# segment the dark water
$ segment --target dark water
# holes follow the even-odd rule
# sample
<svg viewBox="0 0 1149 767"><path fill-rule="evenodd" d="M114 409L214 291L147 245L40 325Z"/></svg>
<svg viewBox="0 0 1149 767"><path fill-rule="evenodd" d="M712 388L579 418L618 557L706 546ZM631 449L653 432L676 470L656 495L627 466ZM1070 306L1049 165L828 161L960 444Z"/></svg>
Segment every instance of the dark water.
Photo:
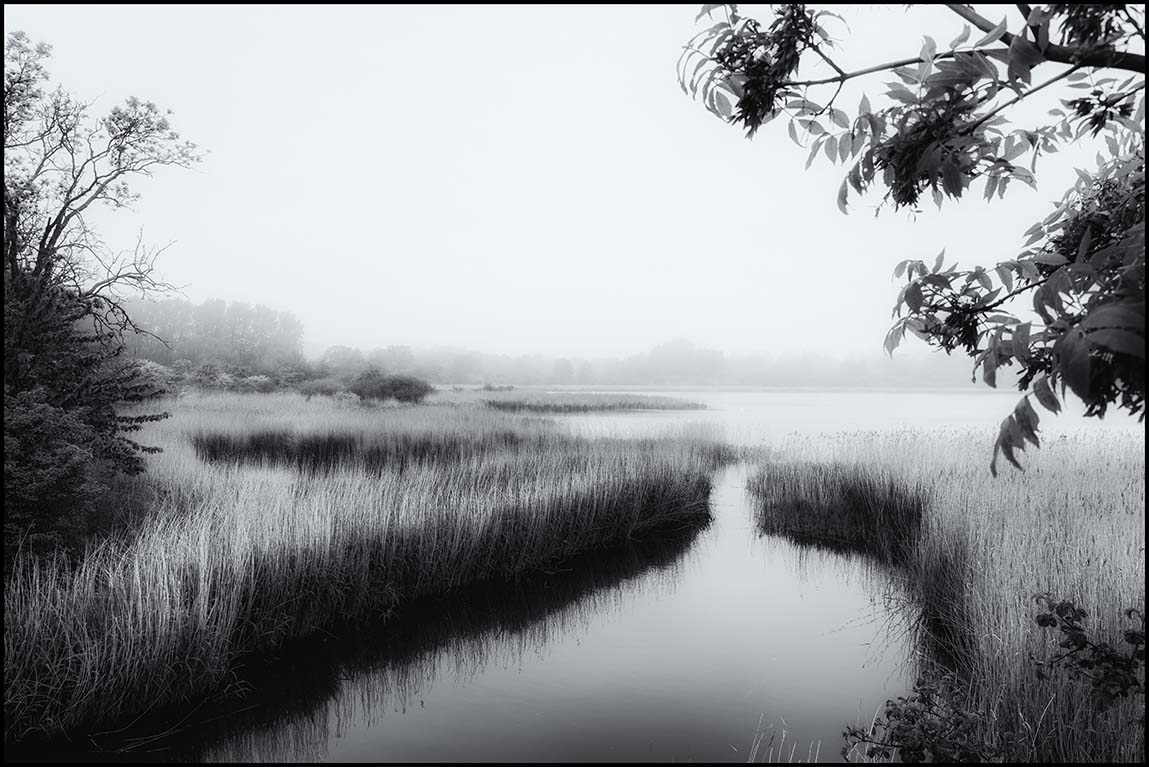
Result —
<svg viewBox="0 0 1149 767"><path fill-rule="evenodd" d="M746 761L757 736L759 759L838 760L843 726L870 720L884 699L904 691L910 673L908 641L882 600L897 588L892 577L868 562L756 535L745 490L745 467L720 472L712 496L713 524L673 540L645 541L583 557L561 571L470 589L449 598L426 601L374 630L348 632L302 645L276 664L244 673L254 690L242 703L199 713L172 737L138 745L135 757L203 761L578 761L609 760Z"/></svg>

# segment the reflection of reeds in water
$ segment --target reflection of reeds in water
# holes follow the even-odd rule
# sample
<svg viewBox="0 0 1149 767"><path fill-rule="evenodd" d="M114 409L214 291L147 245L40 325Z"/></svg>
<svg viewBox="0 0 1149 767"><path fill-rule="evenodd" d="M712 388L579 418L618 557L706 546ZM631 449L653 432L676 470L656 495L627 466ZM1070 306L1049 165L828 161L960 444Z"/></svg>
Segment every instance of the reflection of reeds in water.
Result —
<svg viewBox="0 0 1149 767"><path fill-rule="evenodd" d="M372 626L345 626L334 629L335 637L303 642L274 662L245 670L244 677L256 692L223 717L180 735L167 744L170 758L203 761L313 761L325 758L330 740L346 728L366 725L416 704L444 675L455 684L465 683L492 664L512 665L531 653L541 652L552 639L569 635L600 617L605 610L618 609L651 588L663 593L673 587L675 572L700 531L688 530L663 539L642 541L577 556L552 572L532 572L513 579L487 582L409 604L383 623Z"/></svg>
<svg viewBox="0 0 1149 767"><path fill-rule="evenodd" d="M1125 608L1144 606L1144 434L1123 432L1081 433L1049 441L1028 457L1026 472L1007 472L994 479L987 473L988 438L978 432L941 431L865 433L793 440L776 451L796 463L769 467L749 484L762 503L760 520L764 530L891 561L902 575L901 605L916 615L921 660L955 672L963 692L959 706L980 713L980 740L1000 746L1009 761L1142 761L1145 731L1134 723L1144 712L1132 701L1105 715L1089 704L1088 686L1064 673L1039 681L1028 658L1057 655L1056 640L1034 624L1033 593L1051 591L1088 607L1090 635L1120 647ZM874 519L855 519L850 509L876 508ZM920 509L899 500L919 494L926 499ZM765 503L797 497L801 503L765 508ZM868 503L846 503L859 495L872 497ZM768 487L767 477L781 478L780 487Z"/></svg>
<svg viewBox="0 0 1149 767"><path fill-rule="evenodd" d="M323 630L338 619L376 615L416 598L549 565L608 543L698 526L707 522L710 474L725 457L718 445L694 440L579 440L539 422L475 409L442 407L341 410L329 403L269 395L265 397L204 397L175 405L176 417L153 425L142 441L165 447L149 466L160 507L130 538L111 540L89 552L76 569L58 560L23 561L5 584L5 742L40 736L83 735L128 724L138 715L167 707L182 713L195 701L212 698L228 686L242 653L265 651ZM430 445L402 464L367 465L351 454L346 467L318 474L264 459L200 461L192 443L193 435L219 430L222 445L245 444L242 434L278 434L288 427L305 436L361 434L352 444ZM348 443L336 439L316 452L332 456ZM260 442L256 453L288 443L276 437ZM508 442L533 445L530 450L505 450Z"/></svg>

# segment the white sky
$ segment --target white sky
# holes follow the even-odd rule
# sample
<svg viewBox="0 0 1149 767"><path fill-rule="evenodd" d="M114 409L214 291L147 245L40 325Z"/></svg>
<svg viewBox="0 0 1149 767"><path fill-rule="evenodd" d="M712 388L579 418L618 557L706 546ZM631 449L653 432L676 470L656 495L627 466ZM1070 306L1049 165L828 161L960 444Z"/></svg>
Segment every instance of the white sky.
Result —
<svg viewBox="0 0 1149 767"><path fill-rule="evenodd" d="M896 291L890 272L901 258L932 259L941 248L964 265L1013 257L1022 245L1020 235L1073 180L1073 164L1092 167L1095 148L1041 159L1037 193L1015 182L1004 201L986 204L978 182L968 199L918 216L887 210L875 221L876 195L844 217L834 203L845 170L822 159L805 172L806 151L792 144L780 119L749 141L680 92L674 71L681 46L699 29L696 6L443 6L5 6L4 27L52 44L51 77L104 112L131 94L174 110L173 126L211 153L196 171L165 169L135 186L144 196L134 211L107 223L108 240L128 246L137 227L152 244L176 243L163 257L163 272L194 301L217 297L291 310L305 323L308 353L339 343L363 347L455 345L488 352L588 356L628 355L677 336L730 352L811 350L829 356L879 355ZM850 21L839 63L850 69L915 54L928 33L945 49L964 23L942 7L835 7ZM984 8L994 22L1007 15L1014 30L1022 21L1013 5ZM852 88L838 102L853 115L861 90ZM889 75L863 81L875 101ZM765 18L763 6L747 6L745 12Z"/></svg>

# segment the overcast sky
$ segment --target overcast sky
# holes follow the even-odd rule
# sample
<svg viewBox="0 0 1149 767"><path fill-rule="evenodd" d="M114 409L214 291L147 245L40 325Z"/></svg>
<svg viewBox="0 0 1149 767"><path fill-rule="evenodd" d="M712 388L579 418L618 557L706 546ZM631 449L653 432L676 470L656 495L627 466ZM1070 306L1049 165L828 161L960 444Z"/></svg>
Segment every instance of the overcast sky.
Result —
<svg viewBox="0 0 1149 767"><path fill-rule="evenodd" d="M5 6L4 25L55 47L49 67L53 79L103 112L132 94L174 110L173 126L210 152L196 171L166 169L135 187L144 195L134 211L102 224L110 241L130 245L137 227L152 244L176 243L162 258L163 271L194 302L220 297L293 311L303 322L310 354L336 342L363 347L452 345L490 352L602 357L634 353L675 337L731 352L812 350L830 356L879 355L896 290L889 272L901 258L932 259L942 247L962 264L1010 258L1021 248L1021 234L1074 179L1073 165L1094 167L1094 148L1041 159L1037 192L1015 183L1003 202L984 203L979 182L970 198L939 211L930 204L919 216L887 210L875 221L876 194L843 216L834 203L844 170L823 160L804 170L807 152L792 144L780 119L749 141L680 92L674 67L682 46L702 25L694 21L699 6L337 7ZM915 54L928 33L945 49L964 23L942 7L836 7L848 20L839 62L848 69ZM1008 14L1012 29L1021 19L1012 5L984 9L994 22ZM855 114L861 89L846 89L840 103ZM868 77L864 89L876 97L889 76Z"/></svg>

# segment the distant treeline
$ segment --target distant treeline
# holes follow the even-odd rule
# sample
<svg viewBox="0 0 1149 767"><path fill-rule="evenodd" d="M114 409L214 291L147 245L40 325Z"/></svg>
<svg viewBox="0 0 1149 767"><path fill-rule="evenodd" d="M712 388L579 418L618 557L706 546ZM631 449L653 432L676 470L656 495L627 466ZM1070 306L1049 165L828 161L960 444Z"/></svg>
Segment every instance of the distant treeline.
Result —
<svg viewBox="0 0 1149 767"><path fill-rule="evenodd" d="M968 381L969 363L963 358L895 356L892 361L875 348L873 356L845 361L810 355L728 354L677 339L657 346L648 352L617 358L560 358L537 355L497 355L450 348L423 349L394 345L367 350L341 345L328 347L317 359L306 360L303 353L303 325L293 314L263 306L213 299L197 305L181 298L154 302L137 302L131 306L132 317L140 328L164 340L140 333L132 337L131 348L135 355L177 371L202 383L224 374L236 379L254 376L271 378L277 386L298 384L305 380L330 379L349 382L368 369L413 376L438 384L582 385L587 386L758 386L953 387Z"/></svg>
<svg viewBox="0 0 1149 767"><path fill-rule="evenodd" d="M745 386L954 387L969 382L970 364L965 358L950 358L937 354L921 357L898 355L890 360L876 344L872 355L843 361L816 355L729 354L678 340L655 346L651 351L619 358L559 358L536 355L498 355L443 348L417 349L405 346L392 346L366 351L345 346L330 346L319 359L317 364L332 376L347 376L374 365L389 372L411 374L438 384L483 384L619 386Z"/></svg>
<svg viewBox="0 0 1149 767"><path fill-rule="evenodd" d="M128 348L135 356L169 367L196 367L206 363L226 369L242 370L249 375L277 374L307 367L302 351L303 325L293 314L259 305L212 299L197 305L183 299L173 298L160 301L134 301L127 308L135 324L144 332L130 335Z"/></svg>

